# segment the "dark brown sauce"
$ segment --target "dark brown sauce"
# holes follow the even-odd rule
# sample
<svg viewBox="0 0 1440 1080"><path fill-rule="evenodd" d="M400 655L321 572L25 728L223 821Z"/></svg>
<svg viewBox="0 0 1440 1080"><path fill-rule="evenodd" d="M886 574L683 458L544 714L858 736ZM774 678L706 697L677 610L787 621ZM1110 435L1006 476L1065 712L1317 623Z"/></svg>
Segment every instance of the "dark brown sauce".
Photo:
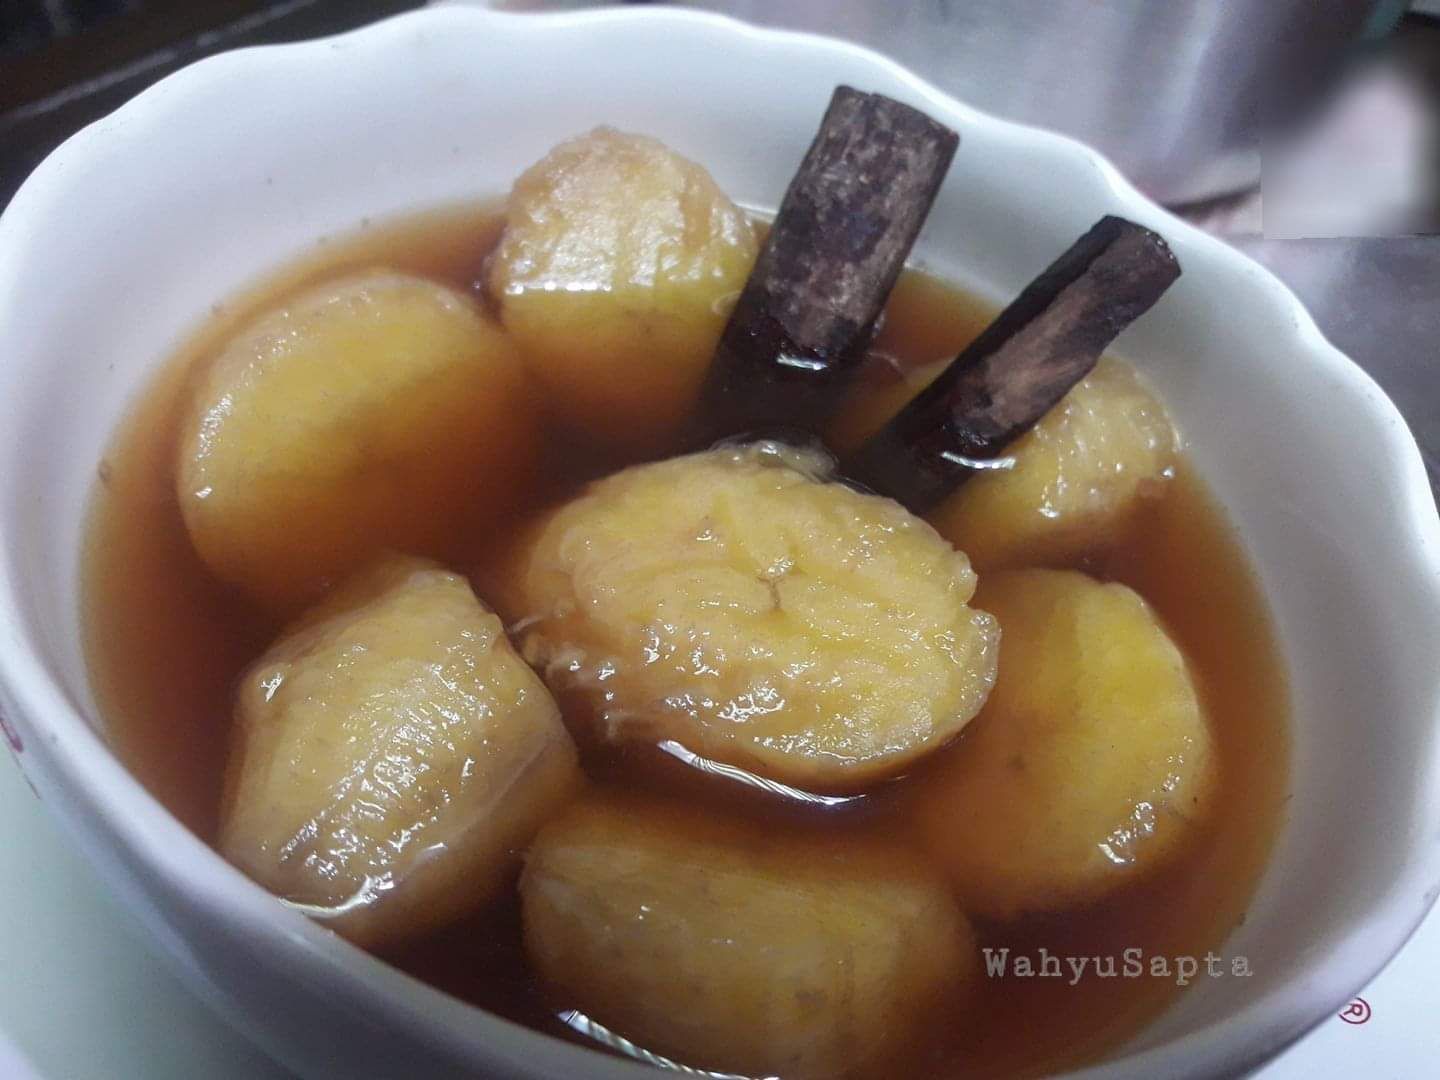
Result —
<svg viewBox="0 0 1440 1080"><path fill-rule="evenodd" d="M144 392L100 467L83 556L86 650L94 689L112 746L143 783L199 836L213 840L230 729L232 687L240 673L280 630L210 578L189 543L174 493L174 453L189 374L251 312L320 277L381 262L472 289L498 228L494 212L481 207L448 211L372 228L303 260L250 294L221 307ZM1231 529L1201 482L1182 461L1178 476L1129 544L1090 572L1129 584L1150 600L1187 656L1212 724L1221 764L1219 811L1185 856L1163 872L1091 907L1018 923L976 926L983 946L1036 956L1042 946L1058 956L1114 956L1121 965L1126 948L1169 957L1223 953L1222 942L1243 917L1278 827L1287 788L1287 691L1264 602ZM1181 992L1172 978L1095 978L1092 973L1074 987L1067 978L988 979L977 1000L902 1071L929 1076L1035 1074L1091 1061L1136 1032ZM452 994L545 1031L576 1039L527 973L520 943L518 905L512 897L494 909L387 957L400 967ZM585 764L593 782L680 793L724 813L788 819L798 826L906 836L909 830L894 786L838 809L785 804L711 777L652 752L589 753ZM895 360L872 364L871 380L956 353L988 321L993 309L930 277L907 271L893 297L875 351ZM559 431L550 433L531 507L518 509L513 520L626 461L575 445ZM473 572L488 562L486 549L461 538L451 550L428 553ZM908 783L925 783L924 767Z"/></svg>

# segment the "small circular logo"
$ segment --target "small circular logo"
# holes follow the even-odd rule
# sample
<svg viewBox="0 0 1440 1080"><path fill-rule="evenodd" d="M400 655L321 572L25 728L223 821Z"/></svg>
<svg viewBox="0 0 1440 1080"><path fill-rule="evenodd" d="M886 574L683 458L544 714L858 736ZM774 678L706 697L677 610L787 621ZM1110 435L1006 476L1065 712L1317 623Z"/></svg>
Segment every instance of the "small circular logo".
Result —
<svg viewBox="0 0 1440 1080"><path fill-rule="evenodd" d="M1339 1019L1350 1025L1364 1025L1371 1019L1372 1013L1371 1007L1365 999L1357 997L1337 1014Z"/></svg>

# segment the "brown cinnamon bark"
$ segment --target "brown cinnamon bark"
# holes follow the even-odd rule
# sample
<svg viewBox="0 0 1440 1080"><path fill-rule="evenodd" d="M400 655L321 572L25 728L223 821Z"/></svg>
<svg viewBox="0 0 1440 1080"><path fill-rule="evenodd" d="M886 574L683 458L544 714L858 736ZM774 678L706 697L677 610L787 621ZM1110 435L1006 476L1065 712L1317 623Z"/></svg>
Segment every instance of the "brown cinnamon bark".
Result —
<svg viewBox="0 0 1440 1080"><path fill-rule="evenodd" d="M843 472L851 479L922 514L970 476L992 462L1058 402L1072 386L1092 370L1099 357L1120 332L1152 306L1181 273L1177 260L1161 236L1122 218L1107 215L1042 274L916 399L843 463Z"/></svg>
<svg viewBox="0 0 1440 1080"><path fill-rule="evenodd" d="M959 135L916 110L891 99L841 86L836 89L819 131L785 195L761 253L723 333L698 407L696 427L708 439L777 426L815 430L835 405L838 393L869 345L877 319L934 200L958 144Z"/></svg>

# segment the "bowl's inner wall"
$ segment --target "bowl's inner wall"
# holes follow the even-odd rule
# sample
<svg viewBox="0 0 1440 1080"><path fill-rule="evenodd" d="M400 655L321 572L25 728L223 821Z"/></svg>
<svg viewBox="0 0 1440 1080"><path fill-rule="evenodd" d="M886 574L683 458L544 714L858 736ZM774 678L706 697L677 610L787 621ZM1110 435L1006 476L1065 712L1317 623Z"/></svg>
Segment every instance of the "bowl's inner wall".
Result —
<svg viewBox="0 0 1440 1080"><path fill-rule="evenodd" d="M13 580L22 583L21 609L55 676L83 715L94 718L77 634L79 541L86 500L106 441L147 377L210 308L310 245L358 226L360 220L499 193L554 142L603 122L654 135L705 164L734 199L757 208L776 205L839 77L907 99L944 117L944 106L892 73L837 49L785 50L783 71L760 42L716 62L704 33L675 33L670 52L634 53L623 21L545 41L546 76L530 65L525 48L491 51L478 63L474 37L412 30L408 62L389 65L382 79L339 74L371 38L325 44L341 55L339 69L291 51L270 54L264 76L285 92L239 93L254 75L245 54L220 57L194 77L150 91L148 107L108 119L83 156L67 146L39 182L21 192L0 227L0 317L8 342L0 389L0 504ZM1335 936L1370 910L1413 848L1434 767L1432 648L1440 630L1415 599L1413 553L1389 541L1407 506L1394 482L1386 412L1357 407L1357 395L1379 391L1314 358L1320 345L1302 334L1255 269L1241 272L1214 245L1170 229L1171 218L1133 208L1129 212L1172 236L1186 276L1117 346L1158 384L1190 441L1193 458L1236 520L1270 598L1293 677L1295 728L1291 817L1252 913L1225 951L1249 957L1251 978L1200 979L1178 1008L1141 1037L1146 1046L1226 1016L1269 993L1289 994L1294 1016L1316 992L1348 993L1344 964L1322 958ZM1010 296L1100 215L1121 207L1107 177L1076 147L955 115L963 144L917 250L923 263L993 299ZM1380 960L1396 929L1372 920L1345 948L1351 967Z"/></svg>

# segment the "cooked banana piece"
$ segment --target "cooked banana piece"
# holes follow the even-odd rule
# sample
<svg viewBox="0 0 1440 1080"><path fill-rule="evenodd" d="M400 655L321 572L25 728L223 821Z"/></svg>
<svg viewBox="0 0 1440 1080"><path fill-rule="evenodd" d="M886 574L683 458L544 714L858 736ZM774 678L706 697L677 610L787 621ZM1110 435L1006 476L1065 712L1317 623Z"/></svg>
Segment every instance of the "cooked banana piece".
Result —
<svg viewBox="0 0 1440 1080"><path fill-rule="evenodd" d="M464 579L421 559L395 558L363 571L283 636L240 682L237 704L237 739L230 764L218 847L227 858L279 896L295 903L356 942L371 946L418 935L484 904L512 878L520 851L546 817L570 796L580 780L576 752L549 693L509 645L499 619L479 604Z"/></svg>
<svg viewBox="0 0 1440 1080"><path fill-rule="evenodd" d="M588 697L601 735L613 741L677 742L693 753L810 790L849 790L895 772L958 733L982 705L993 681L998 633L992 617L969 606L976 581L967 561L928 526L893 502L820 480L824 466L811 455L763 443L725 448L626 470L603 480L547 518L515 576L520 595L508 608L522 615L522 650L556 689Z"/></svg>
<svg viewBox="0 0 1440 1080"><path fill-rule="evenodd" d="M1123 584L1103 584L1074 571L1031 570L987 575L976 598L997 616L1004 633L998 680L983 713L935 770L916 780L918 819L932 849L949 869L971 913L1004 918L1028 912L1056 910L1095 899L1161 865L1194 835L1207 815L1216 776L1211 736L1183 658L1143 599Z"/></svg>
<svg viewBox="0 0 1440 1080"><path fill-rule="evenodd" d="M645 1048L690 1066L757 1076L845 1078L912 1050L930 1023L954 1008L979 976L974 937L944 883L914 861L884 846L704 819L700 814L667 804L585 800L541 831L527 857L521 887L526 955L557 1000Z"/></svg>
<svg viewBox="0 0 1440 1080"><path fill-rule="evenodd" d="M237 335L202 373L181 436L176 484L184 518L199 554L219 578L241 587L269 608L291 613L318 596L325 585L387 548L428 551L465 516L500 509L513 493L537 437L523 365L503 333L465 296L441 285L397 272L374 270L317 286L259 317Z"/></svg>
<svg viewBox="0 0 1440 1080"><path fill-rule="evenodd" d="M1164 407L1130 367L1119 361L1104 360L1013 447L1014 468L977 474L927 516L939 531L968 554L982 572L1000 568L1068 564L1089 553L1105 552L1126 534L1145 499L1159 494L1172 474L1178 450L1176 432Z"/></svg>
<svg viewBox="0 0 1440 1080"><path fill-rule="evenodd" d="M518 179L508 201L506 227L492 262L489 281L505 323L542 379L551 386L564 420L589 436L629 447L653 444L674 432L694 401L728 315L758 253L754 227L704 170L653 139L601 128L559 145Z"/></svg>
<svg viewBox="0 0 1440 1080"><path fill-rule="evenodd" d="M1064 399L1010 449L1013 468L978 473L926 516L943 535L967 554L979 572L1037 565L1067 566L1088 553L1102 553L1126 535L1145 499L1159 494L1173 473L1179 441L1165 408L1129 365L1106 357ZM884 425L948 366L947 360L907 372L850 401L832 425L830 440L841 452L856 446Z"/></svg>

